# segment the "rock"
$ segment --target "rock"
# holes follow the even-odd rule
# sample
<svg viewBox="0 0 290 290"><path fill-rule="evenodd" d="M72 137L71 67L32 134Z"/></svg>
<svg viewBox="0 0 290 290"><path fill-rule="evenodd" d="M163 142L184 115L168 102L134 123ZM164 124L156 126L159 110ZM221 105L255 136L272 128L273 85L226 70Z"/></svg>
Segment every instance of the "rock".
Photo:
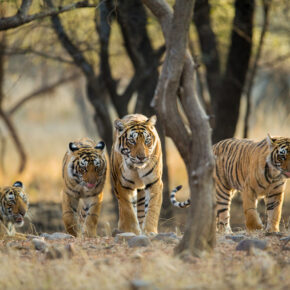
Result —
<svg viewBox="0 0 290 290"><path fill-rule="evenodd" d="M112 236L114 237L118 234L125 233L121 231L120 230L115 228L112 232Z"/></svg>
<svg viewBox="0 0 290 290"><path fill-rule="evenodd" d="M282 241L288 243L290 240L290 236L285 237L279 239Z"/></svg>
<svg viewBox="0 0 290 290"><path fill-rule="evenodd" d="M257 248L263 250L267 249L268 245L267 241L263 240L253 239L245 239L240 242L239 243L236 248L237 251L250 251L251 248Z"/></svg>
<svg viewBox="0 0 290 290"><path fill-rule="evenodd" d="M131 286L130 289L135 290L153 290L157 289L157 288L153 286L151 282L143 280L135 279L137 280L133 280L130 282Z"/></svg>
<svg viewBox="0 0 290 290"><path fill-rule="evenodd" d="M178 243L180 239L179 239L175 233L171 232L169 233L160 233L153 237L152 240L153 241L164 241L166 243L170 244L174 244Z"/></svg>
<svg viewBox="0 0 290 290"><path fill-rule="evenodd" d="M115 237L115 241L116 243L120 243L126 241L127 241L136 236L135 234L130 232L125 232L127 233L121 233L116 235Z"/></svg>
<svg viewBox="0 0 290 290"><path fill-rule="evenodd" d="M150 240L147 236L143 235L139 235L141 236L136 236L131 238L131 239L128 240L128 243L129 247L146 247L150 245L151 244Z"/></svg>
<svg viewBox="0 0 290 290"><path fill-rule="evenodd" d="M39 236L43 237L48 240L56 240L67 239L71 239L75 237L69 234L58 232L56 232L52 234L44 233L43 233Z"/></svg>
<svg viewBox="0 0 290 290"><path fill-rule="evenodd" d="M228 239L233 240L235 242L239 242L247 238L245 237L247 236L241 235L226 235L225 238Z"/></svg>
<svg viewBox="0 0 290 290"><path fill-rule="evenodd" d="M44 240L44 239L37 238L33 238L32 241L31 241L34 246L35 249L39 251L43 252L47 249L48 245L47 244Z"/></svg>
<svg viewBox="0 0 290 290"><path fill-rule="evenodd" d="M63 257L63 251L60 251L62 250L54 246L53 246L46 248L45 257L47 259L59 259Z"/></svg>

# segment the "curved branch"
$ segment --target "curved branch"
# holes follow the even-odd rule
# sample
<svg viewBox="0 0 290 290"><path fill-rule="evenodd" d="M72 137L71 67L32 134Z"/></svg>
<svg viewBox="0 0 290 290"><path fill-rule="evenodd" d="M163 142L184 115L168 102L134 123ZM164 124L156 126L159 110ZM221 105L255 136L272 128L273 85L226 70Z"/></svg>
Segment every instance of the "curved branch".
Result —
<svg viewBox="0 0 290 290"><path fill-rule="evenodd" d="M20 156L20 163L18 171L20 174L24 170L26 165L27 157L22 144L19 137L15 127L9 116L1 109L0 110L0 116L3 120L10 134L13 141Z"/></svg>
<svg viewBox="0 0 290 290"><path fill-rule="evenodd" d="M66 33L63 27L60 19L58 15L56 14L51 17L53 27L59 39L63 46L67 51L73 59L74 61L80 68L88 78L93 77L95 76L93 67L88 63L83 54L79 49L77 46L76 47ZM45 0L45 2L51 9L54 8L53 4L51 0Z"/></svg>
<svg viewBox="0 0 290 290"><path fill-rule="evenodd" d="M190 142L190 135L183 122L178 110L176 98L184 61L184 55L177 54L177 50L185 51L186 39L183 39L189 34L182 34L183 38L178 40L178 46L173 50L168 51L164 62L161 74L152 104L159 114L167 136L172 137L184 161L188 158ZM172 25L173 15L171 8L164 0L142 0L146 5L157 18L160 23L166 42L167 49L174 40L172 39L174 35L178 35L179 25L183 25L183 23ZM179 133L185 137L181 139L175 138L176 132L181 132ZM192 13L192 11L184 11L184 13ZM192 0L187 2L192 4ZM186 26L182 29L188 29ZM175 115L175 119L171 117Z"/></svg>
<svg viewBox="0 0 290 290"><path fill-rule="evenodd" d="M87 0L73 3L62 7L51 7L45 11L44 11L29 15L27 15L31 2L30 0L28 1L23 0L20 10L13 16L8 17L0 18L0 31L18 27L24 24L29 23L37 19L41 19L46 17L49 16L53 16L66 12L70 11L77 8L90 8L88 7L96 8L96 5L93 5L89 4Z"/></svg>
<svg viewBox="0 0 290 290"><path fill-rule="evenodd" d="M75 74L66 78L62 78L55 82L49 85L47 85L35 91L24 97L13 106L8 112L9 115L11 115L15 113L20 107L28 101L35 98L39 97L49 92L53 91L53 90L67 82L69 82L76 79L80 77L80 75L79 74Z"/></svg>

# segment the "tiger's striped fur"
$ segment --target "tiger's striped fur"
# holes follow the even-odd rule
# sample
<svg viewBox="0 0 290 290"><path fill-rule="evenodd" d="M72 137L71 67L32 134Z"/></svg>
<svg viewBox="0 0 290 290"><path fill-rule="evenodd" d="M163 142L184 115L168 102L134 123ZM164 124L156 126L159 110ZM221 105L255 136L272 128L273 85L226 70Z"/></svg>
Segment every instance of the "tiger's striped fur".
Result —
<svg viewBox="0 0 290 290"><path fill-rule="evenodd" d="M22 182L18 181L11 186L1 187L0 190L0 197L1 201L0 210L0 219L1 223L0 230L0 237L2 238L5 236L24 237L24 235L19 233L15 233L15 227L22 227L24 223L24 218L28 210L29 203L28 198L24 190Z"/></svg>
<svg viewBox="0 0 290 290"><path fill-rule="evenodd" d="M227 232L231 232L230 223L230 204L235 192L240 191L242 195L244 212L246 221L246 226L248 230L255 230L263 227L262 223L257 212L257 206L258 198L264 197L267 209L267 222L266 231L271 232L278 232L285 189L286 179L290 177L290 138L278 137L273 137L269 136L258 143L247 139L240 140L233 138L224 140L219 142L212 147L216 158L216 163L214 177L216 185L217 213L217 227ZM177 192L173 192L174 197Z"/></svg>
<svg viewBox="0 0 290 290"><path fill-rule="evenodd" d="M162 155L160 139L155 128L156 116L153 116L149 119L143 115L139 114L131 114L115 121L114 126L115 126L114 139L111 155L111 177L113 190L118 200L119 208L119 221L118 226L120 231L131 232L138 234L142 232L147 233L153 232L157 233L158 222L162 201L162 192L163 188L162 177Z"/></svg>
<svg viewBox="0 0 290 290"><path fill-rule="evenodd" d="M175 189L173 189L170 195L170 200L173 205L180 208L185 208L190 206L191 200L189 199L183 202L180 202L176 200L176 194L180 189L181 191L182 185L177 186Z"/></svg>
<svg viewBox="0 0 290 290"><path fill-rule="evenodd" d="M290 138L277 137L273 138L269 136L258 143L247 139L239 140L233 138L224 140L213 146L214 153L216 157L215 179L216 183L217 213L217 226L229 232L231 231L229 219L230 219L230 204L235 191L240 191L243 199L243 206L246 222L246 226L248 230L252 230L261 229L263 226L257 211L257 206L258 198L264 197L267 209L267 225L266 230L269 232L278 232L285 189L286 179L290 177Z"/></svg>
<svg viewBox="0 0 290 290"><path fill-rule="evenodd" d="M64 157L63 164L63 177L64 183L62 193L62 207L64 224L67 232L75 236L79 234L90 237L96 236L97 224L103 198L103 189L105 182L107 166L107 163L105 155L105 145L102 141L97 144L92 140L88 138L83 138L69 144L69 148Z"/></svg>

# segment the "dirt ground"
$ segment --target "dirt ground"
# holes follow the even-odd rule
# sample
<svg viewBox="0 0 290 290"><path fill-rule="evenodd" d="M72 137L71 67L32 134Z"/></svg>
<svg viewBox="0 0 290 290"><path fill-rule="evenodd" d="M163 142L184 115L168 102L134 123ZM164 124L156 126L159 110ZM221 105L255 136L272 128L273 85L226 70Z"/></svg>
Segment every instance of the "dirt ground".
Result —
<svg viewBox="0 0 290 290"><path fill-rule="evenodd" d="M174 249L178 241L151 241L150 246L144 247L130 248L126 242L116 243L114 237L100 237L93 239L74 239L51 241L44 241L47 247L45 251L40 251L35 249L31 240L19 241L0 241L0 289L7 289L286 289L290 288L290 252L284 242L280 240L282 236L266 236L261 232L249 236L243 231L233 235L245 235L245 238L255 238L267 241L268 245L265 250L252 249L248 251L236 251L237 243L221 235L217 235L217 243L213 252L200 258L195 258L189 255L175 256ZM290 232L284 232L285 236L290 234Z"/></svg>

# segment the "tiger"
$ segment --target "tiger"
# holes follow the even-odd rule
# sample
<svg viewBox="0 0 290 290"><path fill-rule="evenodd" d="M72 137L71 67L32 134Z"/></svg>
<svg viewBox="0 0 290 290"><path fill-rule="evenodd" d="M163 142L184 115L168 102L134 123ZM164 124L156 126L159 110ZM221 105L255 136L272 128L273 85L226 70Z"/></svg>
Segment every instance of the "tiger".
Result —
<svg viewBox="0 0 290 290"><path fill-rule="evenodd" d="M284 137L272 137L268 134L266 138L258 142L247 139L240 139L232 138L223 140L212 146L216 160L214 176L216 192L217 212L217 229L226 233L231 233L230 220L230 205L235 192L239 191L242 196L246 227L248 231L252 231L262 229L263 225L257 211L258 198L264 198L267 210L267 224L265 228L267 232L279 232L279 228L286 181L290 176L290 138ZM176 201L175 195L178 190L175 189L171 195L171 202L176 206L180 207L180 203Z"/></svg>
<svg viewBox="0 0 290 290"><path fill-rule="evenodd" d="M12 186L8 186L0 187L0 196L1 200L0 213L0 237L3 238L7 236L12 236L18 238L23 238L26 236L20 233L16 233L15 228L21 228L24 224L24 218L27 213L29 205L28 197L24 190L24 187L21 181L16 181Z"/></svg>
<svg viewBox="0 0 290 290"><path fill-rule="evenodd" d="M62 200L62 207L63 221L67 232L74 236L95 237L97 233L97 225L103 198L103 190L106 178L107 164L105 153L105 143L101 141L97 143L89 138L83 138L69 143L68 149L64 156L62 172L63 179Z"/></svg>
<svg viewBox="0 0 290 290"><path fill-rule="evenodd" d="M158 223L162 201L163 182L162 181L162 152L160 139L155 127L157 119L155 115L148 118L141 114L130 114L114 121L114 135L110 161L111 165L111 178L113 191L118 200L119 214L118 229L123 232L132 232L136 234L146 234L157 233L158 229Z"/></svg>

